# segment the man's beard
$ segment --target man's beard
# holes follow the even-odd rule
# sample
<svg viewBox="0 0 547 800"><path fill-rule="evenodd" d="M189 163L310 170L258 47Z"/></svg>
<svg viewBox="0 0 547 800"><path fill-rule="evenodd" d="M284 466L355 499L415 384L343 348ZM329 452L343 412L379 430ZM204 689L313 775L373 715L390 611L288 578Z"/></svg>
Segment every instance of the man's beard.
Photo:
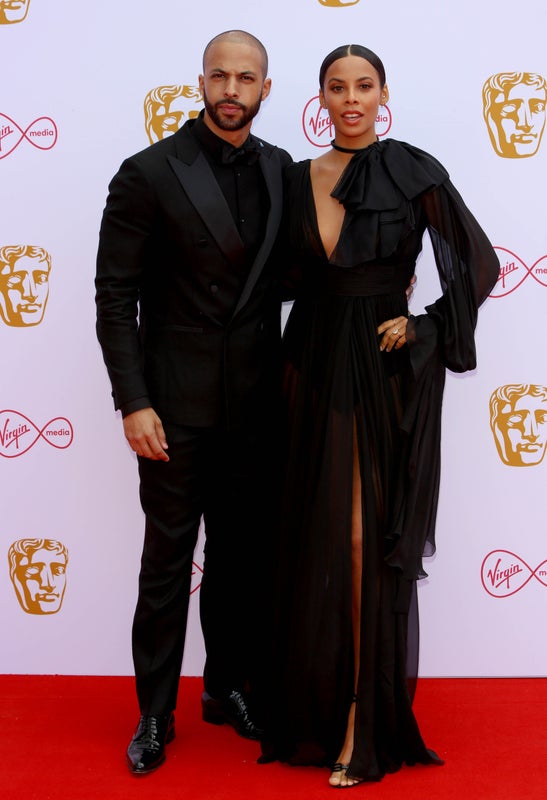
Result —
<svg viewBox="0 0 547 800"><path fill-rule="evenodd" d="M262 102L260 96L255 104L249 107L235 100L224 100L214 105L208 100L207 95L203 91L204 106L209 116L219 129L227 131L234 131L242 129L254 119L258 112ZM237 119L223 117L217 110L217 106L228 104L236 106L242 110L242 115Z"/></svg>

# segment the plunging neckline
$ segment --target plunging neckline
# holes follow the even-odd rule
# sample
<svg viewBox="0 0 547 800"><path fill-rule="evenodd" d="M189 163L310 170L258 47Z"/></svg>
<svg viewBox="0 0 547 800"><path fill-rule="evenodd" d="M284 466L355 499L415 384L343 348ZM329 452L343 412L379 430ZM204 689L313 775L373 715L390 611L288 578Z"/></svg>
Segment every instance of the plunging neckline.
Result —
<svg viewBox="0 0 547 800"><path fill-rule="evenodd" d="M314 241L313 250L329 264L344 267L352 267L379 258L388 258L394 253L403 233L413 230L415 223L413 204L417 198L447 181L449 177L447 172L432 156L406 143L390 139L374 143L350 159L331 193L334 200L340 202L344 211L340 227L333 230L333 235L323 238L320 222L324 219L329 226L328 210L321 207L321 193L315 194L311 174L312 158L300 161L302 194L305 201L310 233ZM330 181L324 180L325 192L330 186ZM326 212L319 220L318 212ZM296 218L302 212L295 210Z"/></svg>
<svg viewBox="0 0 547 800"><path fill-rule="evenodd" d="M313 211L313 222L314 232L323 254L327 261L330 263L335 255L341 239L346 227L348 211L345 208L342 218L342 222L340 229L336 238L334 246L329 255L324 243L319 225L317 206L311 174L312 159L309 159L307 172L308 182L308 188L311 200L310 204ZM338 178L334 185L336 185Z"/></svg>

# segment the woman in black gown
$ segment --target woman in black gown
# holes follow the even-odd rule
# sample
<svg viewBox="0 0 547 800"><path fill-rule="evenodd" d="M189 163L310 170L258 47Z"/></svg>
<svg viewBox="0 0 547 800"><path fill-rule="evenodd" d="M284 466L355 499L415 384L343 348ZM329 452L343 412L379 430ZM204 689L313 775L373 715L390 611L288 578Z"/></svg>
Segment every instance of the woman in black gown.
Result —
<svg viewBox="0 0 547 800"><path fill-rule="evenodd" d="M423 742L411 707L417 668L417 629L416 580L424 575L421 555L433 553L439 478L440 423L445 367L460 373L475 367L474 331L478 308L495 284L500 266L490 243L451 183L444 168L429 154L396 140L377 141L374 125L379 106L389 98L381 59L364 47L349 44L326 57L320 72L320 98L336 130L331 150L315 160L292 164L287 173L287 232L293 267L289 278L297 294L284 334L284 389L287 430L287 452L277 593L278 598L268 732L261 760L279 759L294 764L330 765L330 785L347 788L397 770L404 763L443 763ZM426 229L431 237L443 295L421 315L409 317L406 293Z"/></svg>

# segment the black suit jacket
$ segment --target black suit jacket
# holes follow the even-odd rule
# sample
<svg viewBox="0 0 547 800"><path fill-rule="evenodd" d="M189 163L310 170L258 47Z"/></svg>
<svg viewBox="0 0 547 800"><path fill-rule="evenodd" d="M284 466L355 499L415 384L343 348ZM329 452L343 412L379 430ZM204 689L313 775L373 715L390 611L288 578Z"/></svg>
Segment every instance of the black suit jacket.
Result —
<svg viewBox="0 0 547 800"><path fill-rule="evenodd" d="M279 265L273 254L282 212L282 168L291 161L288 153L254 137L261 150L260 164L268 192L270 206L263 241L243 286L234 264L244 247L230 210L197 140L191 135L189 121L180 131L125 160L111 183L101 226L96 275L97 332L113 389L116 409L143 398L139 406L152 405L164 422L198 426L225 423L236 426L266 412L271 392L277 392L277 360L280 337Z"/></svg>

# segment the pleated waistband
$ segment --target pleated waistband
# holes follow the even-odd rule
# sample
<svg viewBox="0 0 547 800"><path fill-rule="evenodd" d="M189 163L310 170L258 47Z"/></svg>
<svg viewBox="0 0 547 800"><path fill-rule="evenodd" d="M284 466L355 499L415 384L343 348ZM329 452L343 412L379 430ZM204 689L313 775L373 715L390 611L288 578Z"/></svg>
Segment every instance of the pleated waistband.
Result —
<svg viewBox="0 0 547 800"><path fill-rule="evenodd" d="M320 293L342 296L362 297L395 293L405 291L409 284L414 268L414 263L404 263L392 267L388 266L371 264L355 269L346 269L338 267L330 266L325 270L317 288Z"/></svg>

